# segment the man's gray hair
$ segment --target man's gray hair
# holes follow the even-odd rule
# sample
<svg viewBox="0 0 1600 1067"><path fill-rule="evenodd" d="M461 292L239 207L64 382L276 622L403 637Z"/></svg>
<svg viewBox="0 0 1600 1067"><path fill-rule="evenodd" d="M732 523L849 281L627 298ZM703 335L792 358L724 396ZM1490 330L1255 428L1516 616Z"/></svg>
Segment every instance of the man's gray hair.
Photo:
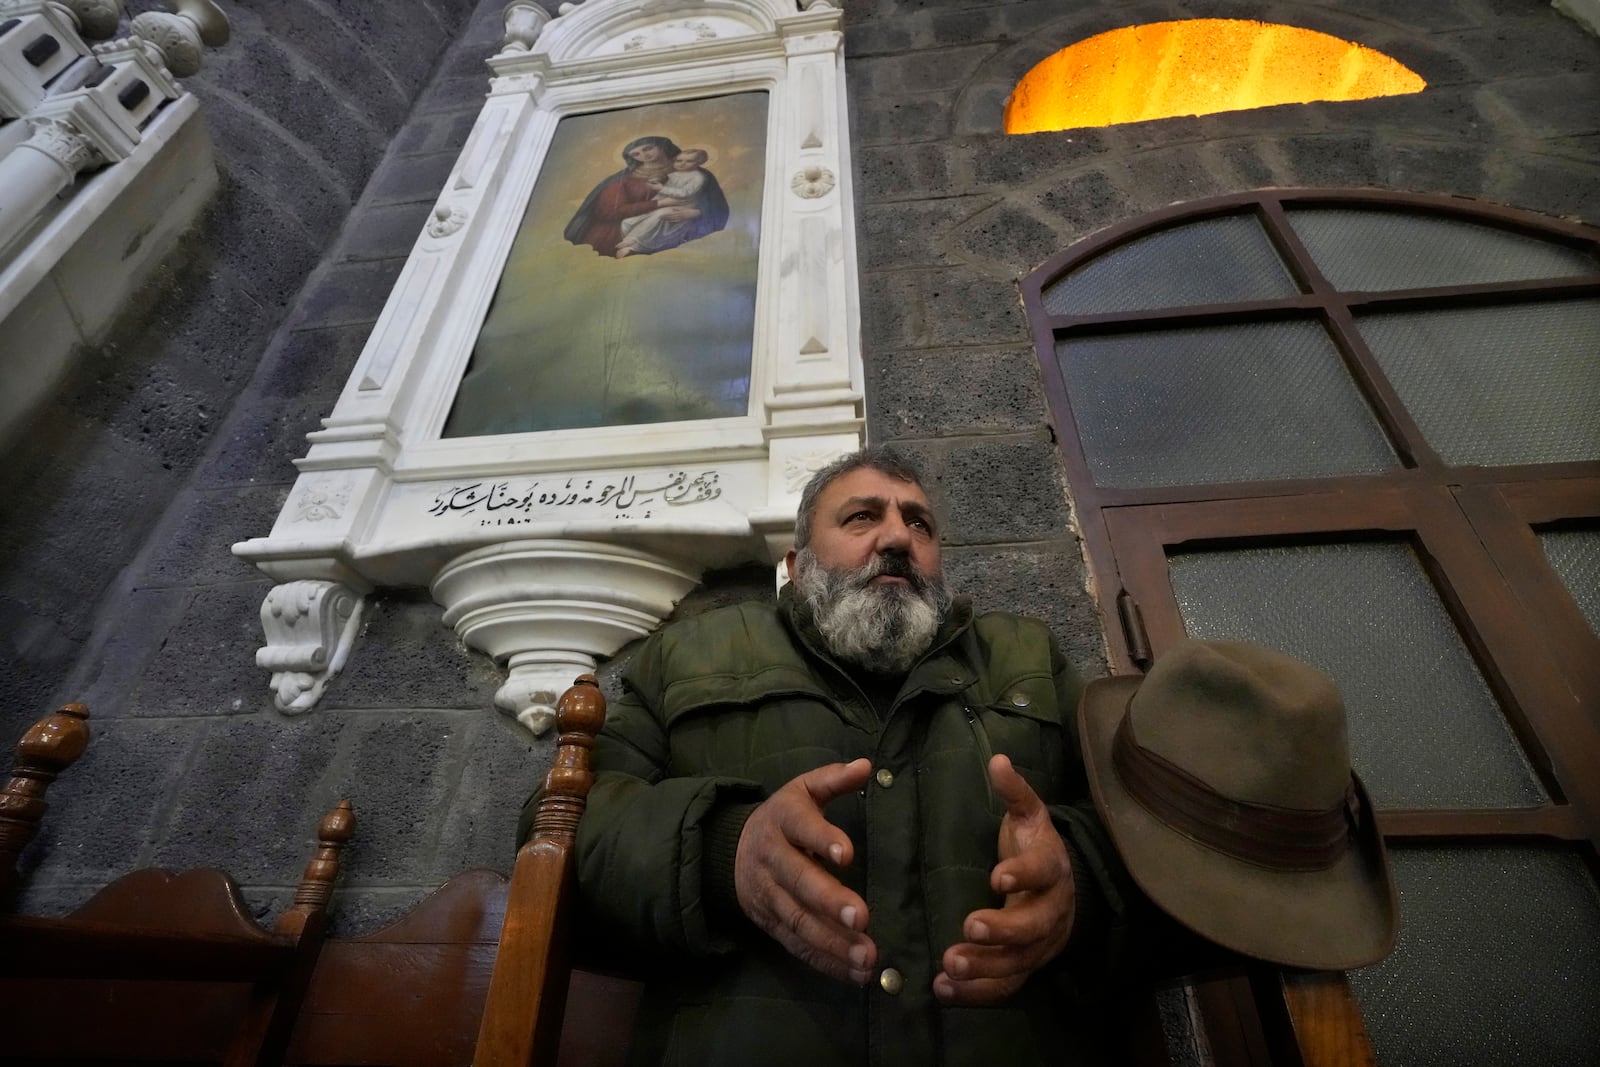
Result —
<svg viewBox="0 0 1600 1067"><path fill-rule="evenodd" d="M815 510L819 496L833 481L856 470L870 469L926 490L921 474L909 460L884 446L872 446L840 457L819 470L809 481L802 493L797 516L795 535L795 549L805 549L811 537Z"/></svg>

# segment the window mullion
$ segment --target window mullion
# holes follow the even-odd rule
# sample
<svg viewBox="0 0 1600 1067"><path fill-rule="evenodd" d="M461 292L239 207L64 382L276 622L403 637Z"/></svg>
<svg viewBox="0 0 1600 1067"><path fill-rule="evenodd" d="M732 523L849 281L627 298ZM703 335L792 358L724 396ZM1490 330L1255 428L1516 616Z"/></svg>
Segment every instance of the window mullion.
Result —
<svg viewBox="0 0 1600 1067"><path fill-rule="evenodd" d="M1584 710L1579 697L1567 683L1546 644L1457 496L1453 494L1419 505L1419 527L1463 523L1473 536L1428 538L1426 546L1441 591L1501 697L1513 727L1523 736L1529 757L1549 773L1583 821L1588 839L1600 850L1600 721Z"/></svg>
<svg viewBox="0 0 1600 1067"><path fill-rule="evenodd" d="M1538 483L1463 485L1453 489L1456 501L1523 609L1529 625L1562 668L1581 708L1600 709L1600 640L1550 564L1539 541L1533 526L1557 520L1600 517L1600 479L1587 478Z"/></svg>
<svg viewBox="0 0 1600 1067"><path fill-rule="evenodd" d="M1359 330L1349 306L1342 297L1332 296L1325 308L1324 325L1361 391L1403 462L1435 476L1443 474L1446 466L1430 445L1384 373Z"/></svg>
<svg viewBox="0 0 1600 1067"><path fill-rule="evenodd" d="M1401 460L1407 465L1431 472L1442 471L1443 465L1400 400L1356 326L1347 298L1327 280L1289 221L1281 200L1266 197L1261 204L1261 219L1269 237L1284 258L1291 273L1307 289L1323 311L1322 323Z"/></svg>

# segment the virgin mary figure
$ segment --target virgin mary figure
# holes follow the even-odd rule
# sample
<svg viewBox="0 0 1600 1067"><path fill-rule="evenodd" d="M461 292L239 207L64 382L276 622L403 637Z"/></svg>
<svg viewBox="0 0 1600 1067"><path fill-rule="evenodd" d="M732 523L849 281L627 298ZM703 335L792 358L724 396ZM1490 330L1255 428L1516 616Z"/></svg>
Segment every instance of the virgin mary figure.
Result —
<svg viewBox="0 0 1600 1067"><path fill-rule="evenodd" d="M621 152L626 167L598 182L564 229L564 237L572 244L589 246L602 256L615 257L623 235L622 220L658 210L657 191L649 182L664 180L673 173L673 162L680 155L681 149L668 137L644 136L629 142ZM729 216L728 204L714 176L705 171L706 180L700 194L701 208L681 207L674 210L683 217L676 221L688 222L676 244L703 237L726 227Z"/></svg>

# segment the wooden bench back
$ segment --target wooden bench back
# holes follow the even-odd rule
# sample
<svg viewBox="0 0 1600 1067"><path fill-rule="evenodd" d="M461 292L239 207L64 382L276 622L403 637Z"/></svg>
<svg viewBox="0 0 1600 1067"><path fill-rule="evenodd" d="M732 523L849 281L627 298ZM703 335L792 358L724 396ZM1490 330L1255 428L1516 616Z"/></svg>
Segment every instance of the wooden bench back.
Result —
<svg viewBox="0 0 1600 1067"><path fill-rule="evenodd" d="M365 937L332 940L325 946L289 1050L290 1063L323 1066L376 1062L397 1067L443 1067L471 1062L480 1067L522 1067L528 1063L603 1067L624 1062L641 987L625 979L572 969L568 933L575 885L572 848L593 776L588 765L594 739L604 720L605 702L593 675L585 675L558 701L556 754L542 791L529 841L519 851L510 881L496 871L476 870L457 875L396 923Z"/></svg>
<svg viewBox="0 0 1600 1067"><path fill-rule="evenodd" d="M460 873L390 927L361 937L326 942L288 1050L288 1063L318 1067L373 1063L399 1067L440 1067L493 1061L475 1054L496 959L510 882L498 871L479 869ZM571 973L554 1062L562 1067L619 1067L624 1064L641 986L624 978L575 969Z"/></svg>
<svg viewBox="0 0 1600 1067"><path fill-rule="evenodd" d="M138 870L110 884L64 919L0 914L0 1015L8 1021L0 1033L0 1053L8 1062L111 1061L218 1062L239 1066L279 1064L322 945L339 854L355 828L351 806L346 800L320 820L318 849L307 867L294 901L269 932L254 921L233 880L219 870ZM18 745L16 766L0 797L0 863L8 888L14 888L16 857L37 828L49 782L81 754L87 741L87 709L70 704L35 725Z"/></svg>

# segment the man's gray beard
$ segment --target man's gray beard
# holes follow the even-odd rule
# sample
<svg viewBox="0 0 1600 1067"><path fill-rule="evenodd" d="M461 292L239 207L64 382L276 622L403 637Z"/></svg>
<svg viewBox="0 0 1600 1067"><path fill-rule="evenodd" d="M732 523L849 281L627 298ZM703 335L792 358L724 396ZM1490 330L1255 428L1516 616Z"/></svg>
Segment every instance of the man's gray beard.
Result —
<svg viewBox="0 0 1600 1067"><path fill-rule="evenodd" d="M797 594L810 609L827 649L840 659L880 674L904 674L931 646L952 599L941 575L925 576L915 570L908 557L876 556L859 570L829 570L819 565L809 547L798 552L795 582ZM871 585L872 579L886 573L906 578L910 584Z"/></svg>

